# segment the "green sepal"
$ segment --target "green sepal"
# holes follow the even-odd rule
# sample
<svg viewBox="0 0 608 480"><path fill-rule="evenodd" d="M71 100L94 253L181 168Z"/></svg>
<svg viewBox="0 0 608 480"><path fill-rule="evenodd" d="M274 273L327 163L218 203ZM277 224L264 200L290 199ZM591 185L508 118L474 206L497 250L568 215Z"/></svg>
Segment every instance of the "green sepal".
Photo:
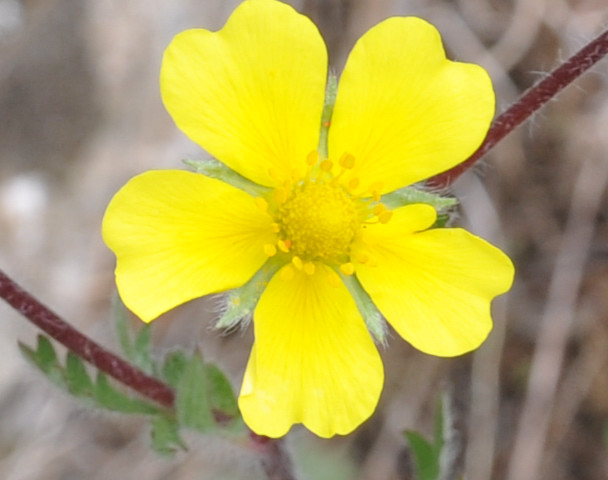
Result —
<svg viewBox="0 0 608 480"><path fill-rule="evenodd" d="M250 320L259 299L271 278L285 262L276 256L268 259L268 260L249 281L239 288L231 290L226 296L225 310L214 326L219 329L222 328L230 329L237 325L240 321L244 321L243 326L246 326Z"/></svg>
<svg viewBox="0 0 608 480"><path fill-rule="evenodd" d="M387 208L392 209L400 207L405 205L421 203L431 205L438 211L450 209L458 205L458 200L453 197L446 197L414 187L405 187L382 196L381 201Z"/></svg>
<svg viewBox="0 0 608 480"><path fill-rule="evenodd" d="M196 353L189 359L177 384L176 408L178 421L180 425L200 432L206 432L213 428L215 424L211 407L207 377L202 357Z"/></svg>
<svg viewBox="0 0 608 480"><path fill-rule="evenodd" d="M200 173L208 177L220 180L237 188L255 197L260 196L264 196L270 192L270 188L258 184L244 177L224 164L214 159L199 160L189 159L183 159L182 162L191 167L198 173Z"/></svg>
<svg viewBox="0 0 608 480"><path fill-rule="evenodd" d="M386 340L387 328L384 320L372 300L359 281L354 275L344 275L338 269L337 271L354 299L358 309L364 320L367 328L377 342L384 344Z"/></svg>
<svg viewBox="0 0 608 480"><path fill-rule="evenodd" d="M328 134L337 94L338 83L337 78L331 71L328 76L324 104L322 114L318 150L319 156L321 160L328 158Z"/></svg>
<svg viewBox="0 0 608 480"><path fill-rule="evenodd" d="M151 425L151 446L156 452L162 455L169 455L173 454L178 450L187 450L186 446L179 434L179 425L175 420L163 415L159 415L152 420Z"/></svg>
<svg viewBox="0 0 608 480"><path fill-rule="evenodd" d="M148 374L154 374L155 368L152 352L151 337L151 325L147 324L142 327L134 339L129 327L128 322L127 310L116 293L114 300L114 305L113 312L115 328L117 333L120 346L127 359L144 372Z"/></svg>

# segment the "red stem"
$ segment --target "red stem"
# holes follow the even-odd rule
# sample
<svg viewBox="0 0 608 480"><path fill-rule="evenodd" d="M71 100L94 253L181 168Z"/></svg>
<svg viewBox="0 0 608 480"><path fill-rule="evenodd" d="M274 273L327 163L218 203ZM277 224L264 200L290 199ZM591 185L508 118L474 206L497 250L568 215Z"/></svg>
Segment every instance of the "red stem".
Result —
<svg viewBox="0 0 608 480"><path fill-rule="evenodd" d="M174 403L175 395L171 388L157 379L147 375L105 349L72 327L47 307L34 298L0 270L0 296L17 311L28 319L43 331L72 351L121 383L128 386L142 395L168 408L172 408Z"/></svg>
<svg viewBox="0 0 608 480"><path fill-rule="evenodd" d="M469 159L449 170L427 180L427 185L436 188L442 188L451 185L458 177L472 166L479 160L501 140L574 80L605 56L608 52L608 30L601 34L553 71L545 78L529 89L512 105L495 120L489 130L485 139L481 145Z"/></svg>

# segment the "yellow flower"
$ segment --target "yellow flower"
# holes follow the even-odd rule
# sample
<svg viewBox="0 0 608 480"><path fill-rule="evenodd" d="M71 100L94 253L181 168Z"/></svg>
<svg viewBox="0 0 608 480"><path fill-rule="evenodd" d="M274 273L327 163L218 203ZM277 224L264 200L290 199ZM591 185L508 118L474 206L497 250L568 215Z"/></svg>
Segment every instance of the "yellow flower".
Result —
<svg viewBox="0 0 608 480"><path fill-rule="evenodd" d="M429 204L389 205L387 194L450 168L466 159L482 141L494 112L494 94L487 73L478 66L447 61L436 29L419 18L390 18L371 29L354 46L341 76L330 128L320 128L327 77L327 52L321 36L310 20L276 0L245 0L220 31L188 30L176 36L166 51L161 72L162 101L180 129L224 165L214 177L173 170L148 172L131 179L112 199L103 221L104 240L117 256L116 278L119 292L126 305L146 322L195 297L242 287L229 297L228 309L237 316L253 312L255 338L238 401L245 421L255 432L272 437L282 436L297 422L323 437L348 433L369 417L375 408L383 385L383 366L369 330L382 340L382 325L378 310L403 338L425 353L442 356L457 356L478 347L491 330L490 300L511 286L514 266L500 250L459 228L431 229L438 215Z"/></svg>

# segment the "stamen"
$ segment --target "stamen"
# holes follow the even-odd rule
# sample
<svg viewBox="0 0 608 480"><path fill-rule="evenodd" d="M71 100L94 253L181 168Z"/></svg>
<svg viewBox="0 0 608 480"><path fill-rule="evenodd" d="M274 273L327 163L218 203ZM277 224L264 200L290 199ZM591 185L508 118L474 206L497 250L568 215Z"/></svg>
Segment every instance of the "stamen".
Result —
<svg viewBox="0 0 608 480"><path fill-rule="evenodd" d="M266 244L263 246L264 252L265 254L270 257L274 256L277 252L277 248L274 245L270 244Z"/></svg>
<svg viewBox="0 0 608 480"><path fill-rule="evenodd" d="M319 167L324 171L329 172L332 170L333 166L333 161L332 163L329 159L325 159L320 163Z"/></svg>
<svg viewBox="0 0 608 480"><path fill-rule="evenodd" d="M300 257L296 256L293 256L292 261L293 265L299 270L302 270L303 266L303 262Z"/></svg>
<svg viewBox="0 0 608 480"><path fill-rule="evenodd" d="M355 178L351 178L348 183L348 186L350 190L354 190L359 186L360 182L359 178L353 177Z"/></svg>
<svg viewBox="0 0 608 480"><path fill-rule="evenodd" d="M352 154L345 152L344 152L340 158L339 161L339 165L345 169L351 169L354 167L355 163L355 158Z"/></svg>
<svg viewBox="0 0 608 480"><path fill-rule="evenodd" d="M311 262L308 262L304 264L303 269L305 273L309 275L313 275L315 272L316 268L315 264Z"/></svg>
<svg viewBox="0 0 608 480"><path fill-rule="evenodd" d="M343 274L346 275L353 275L355 271L355 267L353 263L349 262L340 265L340 269Z"/></svg>
<svg viewBox="0 0 608 480"><path fill-rule="evenodd" d="M379 201L381 196L380 192L382 189L382 182L375 182L371 184L369 188L369 192L372 194L374 201L378 202Z"/></svg>
<svg viewBox="0 0 608 480"><path fill-rule="evenodd" d="M286 265L280 272L280 278L285 281L288 281L293 279L295 275L295 271L290 265Z"/></svg>
<svg viewBox="0 0 608 480"><path fill-rule="evenodd" d="M274 233L279 233L280 231L280 225L278 223L274 222L271 225L271 231Z"/></svg>
<svg viewBox="0 0 608 480"><path fill-rule="evenodd" d="M313 166L318 162L319 158L318 152L316 151L311 151L306 157L306 161L307 165L312 167Z"/></svg>
<svg viewBox="0 0 608 480"><path fill-rule="evenodd" d="M291 243L289 240L284 241L284 240L279 239L277 242L278 249L285 253L288 253L290 249Z"/></svg>
<svg viewBox="0 0 608 480"><path fill-rule="evenodd" d="M253 200L255 200L256 205L260 210L265 212L266 211L268 210L268 202L262 197L257 197Z"/></svg>
<svg viewBox="0 0 608 480"><path fill-rule="evenodd" d="M393 214L394 213L390 210L385 210L378 215L378 219L380 223L384 224L388 223L391 218Z"/></svg>
<svg viewBox="0 0 608 480"><path fill-rule="evenodd" d="M374 214L378 216L379 215L386 210L386 206L384 204L380 203L374 206L372 210Z"/></svg>

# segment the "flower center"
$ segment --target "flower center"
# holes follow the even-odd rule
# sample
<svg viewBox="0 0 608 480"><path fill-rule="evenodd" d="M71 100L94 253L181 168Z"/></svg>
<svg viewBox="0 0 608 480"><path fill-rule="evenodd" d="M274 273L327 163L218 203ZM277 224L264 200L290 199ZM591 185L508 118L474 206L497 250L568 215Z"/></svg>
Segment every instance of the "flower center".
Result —
<svg viewBox="0 0 608 480"><path fill-rule="evenodd" d="M337 184L308 181L294 188L285 202L280 205L276 217L282 235L290 244L290 251L304 260L320 260L338 263L348 258L350 245L360 224L359 209L355 200Z"/></svg>

